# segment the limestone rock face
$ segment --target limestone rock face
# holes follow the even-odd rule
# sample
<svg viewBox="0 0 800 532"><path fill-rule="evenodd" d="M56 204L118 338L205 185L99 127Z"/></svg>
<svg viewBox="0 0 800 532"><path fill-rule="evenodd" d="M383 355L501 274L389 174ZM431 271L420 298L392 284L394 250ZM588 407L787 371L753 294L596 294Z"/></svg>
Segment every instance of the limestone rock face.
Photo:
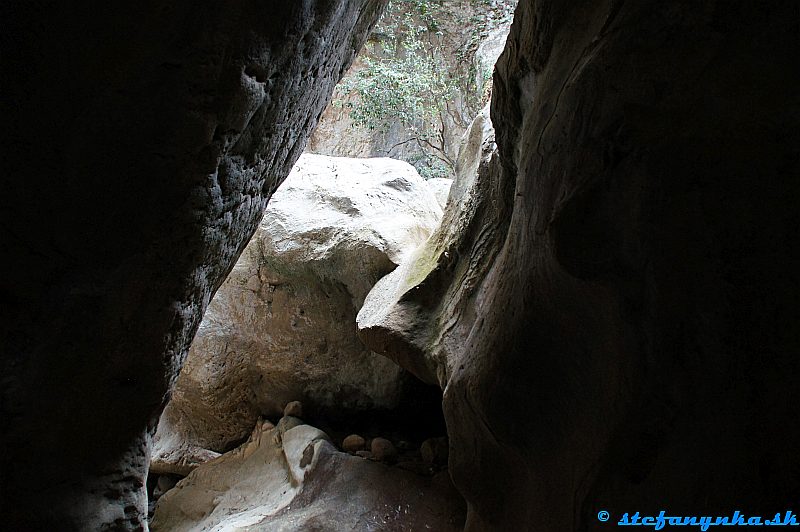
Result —
<svg viewBox="0 0 800 532"><path fill-rule="evenodd" d="M0 376L0 476L4 480L0 504L5 528L13 530L142 529L146 512L144 480L149 459L149 439L208 302L258 226L269 197L293 167L341 75L348 68L384 4L383 0L339 0L218 2L179 0L172 2L98 3L2 3L0 14L4 24L0 59L3 181L0 211Z"/></svg>
<svg viewBox="0 0 800 532"><path fill-rule="evenodd" d="M278 531L293 532L299 530L421 530L454 531L463 529L464 503L445 475L429 478L337 451L324 432L304 423L282 431L280 422L277 427L258 424L247 443L215 460L199 467L159 500L151 526L152 531L229 530Z"/></svg>
<svg viewBox="0 0 800 532"><path fill-rule="evenodd" d="M450 197L442 222L428 241L390 274L380 280L369 294L357 317L360 338L373 350L390 357L424 381L445 387L449 376L450 364L444 342L453 342L451 349L458 349L472 324L470 316L474 318L480 311L481 300L473 297L476 284L485 274L506 230L508 208L505 190L497 180L491 179L490 166L496 164L494 134L487 105L473 121L465 136L457 164L457 176L451 186ZM459 327L445 335L442 329L450 325Z"/></svg>
<svg viewBox="0 0 800 532"><path fill-rule="evenodd" d="M443 210L446 206L453 180L446 178L432 178L425 181L434 193L438 202Z"/></svg>
<svg viewBox="0 0 800 532"><path fill-rule="evenodd" d="M796 78L797 4L708 4L705 9L662 2L567 2L539 0L520 2L505 51L496 69L491 115L500 155L479 166L476 180L491 185L473 187L474 213L453 217L450 202L442 225L475 219L454 239L440 228L425 248L375 286L359 316L360 334L373 349L383 352L420 376L443 386L451 475L470 505L466 530L603 530L596 516L600 509L616 512L669 509L677 514L724 515L743 501L763 516L792 505L800 486L796 471L800 411L800 340L797 334L799 190L797 175L798 94L786 77Z"/></svg>
<svg viewBox="0 0 800 532"><path fill-rule="evenodd" d="M485 85L487 79L491 80L495 65L505 47L506 42L510 29L511 22L509 21L490 29L482 39L475 53L476 75L476 86L482 89L486 89Z"/></svg>
<svg viewBox="0 0 800 532"><path fill-rule="evenodd" d="M410 164L390 159L351 159L305 154L272 198L258 230L208 308L155 436L152 467L155 472L186 473L201 448L221 452L247 435L258 415L279 416L288 402L300 398L305 413L331 420L361 411L395 408L405 393L413 393L414 378L392 362L367 350L358 339L354 318L371 286L426 240L441 218L441 210L432 192Z"/></svg>

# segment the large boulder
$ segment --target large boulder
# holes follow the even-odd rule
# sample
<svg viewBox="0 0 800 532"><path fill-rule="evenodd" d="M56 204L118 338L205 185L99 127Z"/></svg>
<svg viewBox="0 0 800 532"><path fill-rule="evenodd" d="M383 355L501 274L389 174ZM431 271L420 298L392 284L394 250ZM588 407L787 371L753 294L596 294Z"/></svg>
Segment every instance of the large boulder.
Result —
<svg viewBox="0 0 800 532"><path fill-rule="evenodd" d="M164 411L155 437L152 468L156 472L186 473L212 451L223 452L247 435L258 415L279 416L287 402L300 399L306 413L329 421L362 411L389 410L397 406L405 394L415 394L415 379L394 363L367 350L356 335L355 317L372 285L427 239L443 214L433 193L410 164L390 159L351 159L305 154L275 194L253 238L209 306L188 355L171 400Z"/></svg>
<svg viewBox="0 0 800 532"><path fill-rule="evenodd" d="M466 236L442 241L440 229L413 262L377 285L358 317L365 340L422 377L443 386L451 475L470 505L466 530L607 530L597 515L605 509L616 522L622 513L667 511L672 515L729 515L734 508L769 517L795 504L800 485L797 468L800 408L800 337L797 333L800 182L797 178L798 114L797 71L797 3L792 1L685 4L655 1L613 2L520 1L506 49L497 65L491 113L500 155L479 168L478 178L492 184L479 195Z"/></svg>
<svg viewBox="0 0 800 532"><path fill-rule="evenodd" d="M446 532L462 530L465 511L463 500L453 488L446 471L430 478L338 451L324 432L308 424L285 423L286 417L277 425L259 422L245 444L215 460L199 467L159 499L151 525L152 531L235 530L290 532L302 530L430 530Z"/></svg>
<svg viewBox="0 0 800 532"><path fill-rule="evenodd" d="M177 0L168 2L2 2L0 9L3 25L0 60L3 182L0 194L0 412L0 509L8 530L140 530L146 526L145 481L151 435L208 302L258 226L269 197L293 167L341 75L348 69L386 0L247 0L232 2Z"/></svg>

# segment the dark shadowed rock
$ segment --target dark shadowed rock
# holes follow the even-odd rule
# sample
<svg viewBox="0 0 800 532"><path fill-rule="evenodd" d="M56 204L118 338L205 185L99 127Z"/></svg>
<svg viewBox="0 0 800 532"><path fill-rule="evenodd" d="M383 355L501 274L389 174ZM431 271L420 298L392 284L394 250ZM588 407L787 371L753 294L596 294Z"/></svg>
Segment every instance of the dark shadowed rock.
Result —
<svg viewBox="0 0 800 532"><path fill-rule="evenodd" d="M796 452L800 442L798 389L800 338L797 334L799 191L798 169L797 4L789 2L686 5L660 2L522 1L495 76L492 110L499 156L480 164L472 194L460 195L458 177L442 225L426 247L375 286L359 316L360 335L368 345L445 390L443 402L450 441L450 473L471 506L466 530L601 530L597 511L655 511L666 508L678 515L726 515L746 501L749 511L768 515L792 505L800 488ZM452 200L458 196L475 198L465 209Z"/></svg>
<svg viewBox="0 0 800 532"><path fill-rule="evenodd" d="M391 462L397 459L397 450L390 440L378 437L371 440L370 449L373 457L377 460Z"/></svg>
<svg viewBox="0 0 800 532"><path fill-rule="evenodd" d="M356 434L352 434L343 439L342 446L343 450L350 453L354 453L365 450L366 443L365 439L361 436Z"/></svg>
<svg viewBox="0 0 800 532"><path fill-rule="evenodd" d="M4 176L0 214L0 246L4 255L0 272L1 475L4 484L0 504L6 529L138 529L143 527L148 441L206 306L258 225L268 198L292 168L340 76L348 67L385 2L379 0L244 1L235 3L179 0L174 2L101 3L4 3L0 9L3 22L0 107L4 123L1 142Z"/></svg>
<svg viewBox="0 0 800 532"><path fill-rule="evenodd" d="M303 416L303 404L299 401L292 401L287 403L284 409L283 414L285 416L292 416L300 418L304 417Z"/></svg>
<svg viewBox="0 0 800 532"><path fill-rule="evenodd" d="M449 448L447 438L441 437L436 438L431 438L426 440L421 444L420 451L422 458L427 464L439 466L446 466L448 461Z"/></svg>

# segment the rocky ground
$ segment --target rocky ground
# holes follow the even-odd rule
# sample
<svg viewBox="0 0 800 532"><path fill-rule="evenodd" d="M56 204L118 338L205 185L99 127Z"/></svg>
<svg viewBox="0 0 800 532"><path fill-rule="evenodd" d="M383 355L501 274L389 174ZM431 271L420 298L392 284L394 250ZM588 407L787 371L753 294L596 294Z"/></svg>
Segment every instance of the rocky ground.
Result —
<svg viewBox="0 0 800 532"><path fill-rule="evenodd" d="M445 437L425 440L420 448L378 437L367 439L355 434L335 442L324 432L302 421L302 403L292 402L286 406L284 416L275 424L260 418L248 440L237 448L196 468L188 476L176 483L159 481L153 497L157 502L151 524L153 531L226 530L294 531L301 530L337 530L454 531L462 529L466 510L463 500L453 487L447 469L447 445Z"/></svg>

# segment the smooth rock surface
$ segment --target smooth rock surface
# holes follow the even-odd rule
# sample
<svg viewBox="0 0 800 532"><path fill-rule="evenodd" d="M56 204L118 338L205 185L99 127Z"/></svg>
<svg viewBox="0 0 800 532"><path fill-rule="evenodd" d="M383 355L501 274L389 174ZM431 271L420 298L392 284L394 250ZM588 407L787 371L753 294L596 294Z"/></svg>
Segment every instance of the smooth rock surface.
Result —
<svg viewBox="0 0 800 532"><path fill-rule="evenodd" d="M433 178L426 180L426 183L433 192L442 210L446 206L453 180L445 178Z"/></svg>
<svg viewBox="0 0 800 532"><path fill-rule="evenodd" d="M225 2L178 0L167 2L2 2L0 14L3 25L0 59L3 181L0 196L0 407L0 513L8 530L142 530L147 514L145 479L149 458L149 440L206 306L259 224L268 199L294 165L341 75L346 71L386 2L382 0L312 0L300 2L249 0Z"/></svg>
<svg viewBox="0 0 800 532"><path fill-rule="evenodd" d="M345 452L354 453L365 450L366 443L365 439L361 436L356 434L352 434L343 439L342 448Z"/></svg>
<svg viewBox="0 0 800 532"><path fill-rule="evenodd" d="M257 426L247 443L216 460L201 466L159 500L151 526L153 531L228 530L276 531L321 530L421 530L456 531L462 529L465 508L460 497L449 482L421 477L402 470L336 451L325 433L309 425L300 425L281 432L279 427L265 429Z"/></svg>
<svg viewBox="0 0 800 532"><path fill-rule="evenodd" d="M356 336L355 316L371 286L429 237L442 215L434 195L410 164L390 159L351 159L305 154L273 197L258 230L232 272L213 299L193 343L154 440L153 469L185 474L185 464L193 462L182 454L197 455L197 448L222 452L246 436L259 415L271 416L288 415L333 419L368 410L392 409L420 386L413 377L393 363L367 350ZM287 410L294 399L302 400L303 415Z"/></svg>
<svg viewBox="0 0 800 532"><path fill-rule="evenodd" d="M370 447L370 451L375 459L379 461L394 461L397 457L397 451L391 440L379 437L371 440Z"/></svg>
<svg viewBox="0 0 800 532"><path fill-rule="evenodd" d="M357 316L359 335L366 345L376 352L388 356L426 382L446 387L450 367L447 354L440 342L452 342L451 349L459 349L477 313L479 303L468 299L470 308L465 311L462 300L470 297L476 285L491 264L492 253L499 252L500 240L507 226L508 207L501 182L493 179L489 170L490 164L496 164L494 134L487 105L474 120L464 137L457 164L457 176L451 187L449 200L441 223L429 240L395 270L380 280L370 292ZM448 322L459 328L444 336L441 327Z"/></svg>
<svg viewBox="0 0 800 532"><path fill-rule="evenodd" d="M430 245L375 286L358 318L366 343L443 389L450 448L450 473L470 505L466 530L608 530L596 512L654 512L665 508L675 515L727 515L745 503L751 514L770 515L792 505L800 488L796 451L800 444L800 416L798 303L800 181L798 171L797 3L792 2L675 4L656 1L612 2L520 1L505 51L497 65L491 111L499 154L478 173L474 214L451 218L452 197L442 224L477 221L454 229L457 238L432 237Z"/></svg>

